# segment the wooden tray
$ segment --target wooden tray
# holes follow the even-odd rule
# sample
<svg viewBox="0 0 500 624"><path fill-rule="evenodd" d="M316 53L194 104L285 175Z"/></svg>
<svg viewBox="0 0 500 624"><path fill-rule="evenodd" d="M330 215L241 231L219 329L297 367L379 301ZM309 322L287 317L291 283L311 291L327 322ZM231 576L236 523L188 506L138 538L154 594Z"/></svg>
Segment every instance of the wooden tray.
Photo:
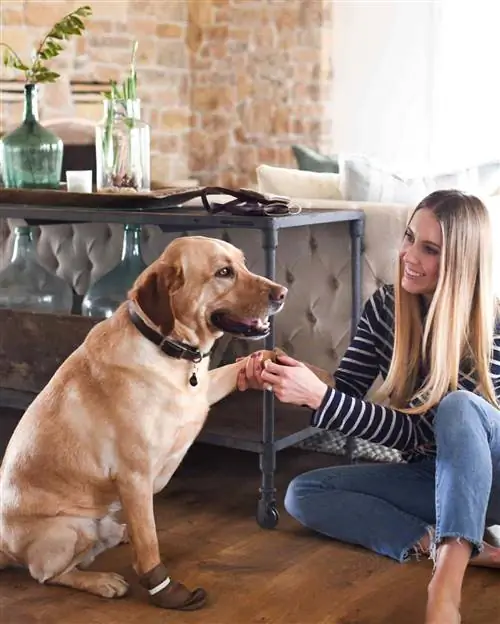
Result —
<svg viewBox="0 0 500 624"><path fill-rule="evenodd" d="M132 210L161 210L180 205L185 202L200 195L200 187L187 188L183 187L168 187L147 192L94 192L90 193L68 192L65 188L59 189L12 189L0 188L0 204L36 206L46 206L66 208L75 207Z"/></svg>

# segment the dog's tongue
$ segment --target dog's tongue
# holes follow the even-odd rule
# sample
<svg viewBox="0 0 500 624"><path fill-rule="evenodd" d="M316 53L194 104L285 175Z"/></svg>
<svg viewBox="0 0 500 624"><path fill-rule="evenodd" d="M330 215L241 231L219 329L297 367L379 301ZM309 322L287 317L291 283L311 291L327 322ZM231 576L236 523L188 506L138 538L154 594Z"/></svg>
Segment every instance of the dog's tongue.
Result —
<svg viewBox="0 0 500 624"><path fill-rule="evenodd" d="M239 323L250 327L254 327L258 329L263 329L266 325L260 318L256 318L248 317L240 318L230 317L230 320L236 323Z"/></svg>

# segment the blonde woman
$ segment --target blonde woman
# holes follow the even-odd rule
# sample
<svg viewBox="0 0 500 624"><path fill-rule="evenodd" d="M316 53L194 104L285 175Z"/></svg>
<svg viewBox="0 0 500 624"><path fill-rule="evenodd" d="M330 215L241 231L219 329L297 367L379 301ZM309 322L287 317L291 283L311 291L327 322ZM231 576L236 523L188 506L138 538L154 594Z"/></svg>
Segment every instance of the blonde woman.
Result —
<svg viewBox="0 0 500 624"><path fill-rule="evenodd" d="M486 526L500 522L500 320L492 286L491 233L487 210L478 198L452 190L432 192L417 207L409 221L401 248L396 285L381 287L366 304L356 334L333 377L335 389L326 385L305 364L286 356L262 366L260 353L256 353L240 376L239 389L250 387L272 390L281 402L310 406L313 411L312 424L401 450L406 463L344 466L320 469L299 476L290 483L284 503L288 512L306 527L341 541L358 544L401 562L428 552L435 564L429 587L425 624L459 624L462 581L468 563L500 568L500 550L482 541ZM374 404L362 399L379 373L384 380Z"/></svg>

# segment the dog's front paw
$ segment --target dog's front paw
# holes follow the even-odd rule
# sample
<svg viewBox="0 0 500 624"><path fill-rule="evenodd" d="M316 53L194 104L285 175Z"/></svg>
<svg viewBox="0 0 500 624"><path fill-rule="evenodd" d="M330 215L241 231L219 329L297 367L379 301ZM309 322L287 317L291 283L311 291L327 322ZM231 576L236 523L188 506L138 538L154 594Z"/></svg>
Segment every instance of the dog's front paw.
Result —
<svg viewBox="0 0 500 624"><path fill-rule="evenodd" d="M286 355L286 352L280 348L276 347L272 350L261 350L260 352L262 357L262 361L271 360L271 361L276 363L278 361L278 357L282 355Z"/></svg>
<svg viewBox="0 0 500 624"><path fill-rule="evenodd" d="M198 588L193 591L188 590L184 585L170 578L164 565L161 563L140 578L140 583L149 591L151 603L158 607L163 608L187 611L199 609L205 605L207 598L207 594L204 589Z"/></svg>

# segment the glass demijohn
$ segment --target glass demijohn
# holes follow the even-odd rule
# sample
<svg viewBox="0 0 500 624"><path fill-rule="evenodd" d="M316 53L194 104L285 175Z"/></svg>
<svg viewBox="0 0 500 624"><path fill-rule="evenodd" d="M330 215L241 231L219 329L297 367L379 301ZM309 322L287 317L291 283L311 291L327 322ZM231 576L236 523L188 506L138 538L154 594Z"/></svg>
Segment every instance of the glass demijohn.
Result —
<svg viewBox="0 0 500 624"><path fill-rule="evenodd" d="M141 254L141 227L136 225L125 225L124 232L121 259L117 266L92 285L84 297L82 304L82 314L87 317L98 318L109 318L119 306L127 298L127 294L136 279L146 267Z"/></svg>
<svg viewBox="0 0 500 624"><path fill-rule="evenodd" d="M24 116L22 124L0 140L3 182L6 188L20 188L43 189L58 188L60 183L63 153L63 141L53 133L42 126L38 121L38 115L36 85L27 83L24 88Z"/></svg>
<svg viewBox="0 0 500 624"><path fill-rule="evenodd" d="M0 308L21 309L42 312L71 313L73 301L73 292L71 287L67 282L43 267L39 263L30 227L23 226L14 228L14 245L10 262L0 273Z"/></svg>
<svg viewBox="0 0 500 624"><path fill-rule="evenodd" d="M119 100L111 99L104 99L104 116L102 120L96 127L96 154L97 176L97 190L120 190L127 189L139 191L150 191L150 132L149 125L140 119L140 99Z"/></svg>

